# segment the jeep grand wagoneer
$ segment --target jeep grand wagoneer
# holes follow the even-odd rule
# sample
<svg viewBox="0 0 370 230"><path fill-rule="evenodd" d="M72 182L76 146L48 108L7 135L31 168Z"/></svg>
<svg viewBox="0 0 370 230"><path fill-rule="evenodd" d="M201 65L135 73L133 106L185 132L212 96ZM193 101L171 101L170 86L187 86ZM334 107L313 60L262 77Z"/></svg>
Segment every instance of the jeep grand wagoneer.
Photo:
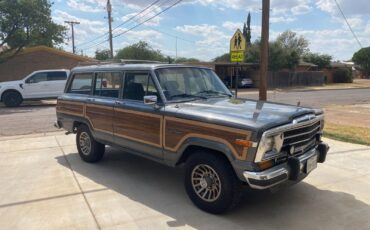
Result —
<svg viewBox="0 0 370 230"><path fill-rule="evenodd" d="M235 99L219 78L211 69L191 66L156 64L110 64L73 68L64 93L58 100L56 126L76 134L76 142L79 154L85 162L96 162L102 159L106 145L121 147L132 153L172 166L185 165L185 188L190 198L197 207L212 213L222 213L237 204L242 192L242 185L261 190L275 188L300 181L325 160L328 147L321 139L324 122L322 110L244 99Z"/></svg>

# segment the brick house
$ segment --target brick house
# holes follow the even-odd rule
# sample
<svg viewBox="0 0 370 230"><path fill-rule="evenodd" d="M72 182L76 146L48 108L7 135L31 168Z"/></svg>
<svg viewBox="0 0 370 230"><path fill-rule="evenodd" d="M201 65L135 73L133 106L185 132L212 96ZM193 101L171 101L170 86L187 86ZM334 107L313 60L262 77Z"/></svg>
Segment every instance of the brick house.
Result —
<svg viewBox="0 0 370 230"><path fill-rule="evenodd" d="M95 61L95 59L90 58L74 54L60 50L44 46L36 46L38 47L27 48L25 49L14 57L4 63L0 63L0 82L6 81L17 80L22 79L32 72L37 70L48 69L70 69L76 66L81 62L88 62Z"/></svg>

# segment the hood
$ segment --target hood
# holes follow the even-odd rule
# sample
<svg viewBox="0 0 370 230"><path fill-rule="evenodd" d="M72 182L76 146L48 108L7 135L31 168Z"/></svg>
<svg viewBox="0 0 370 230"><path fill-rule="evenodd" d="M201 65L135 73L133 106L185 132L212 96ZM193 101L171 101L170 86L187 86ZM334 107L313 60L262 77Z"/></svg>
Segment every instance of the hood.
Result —
<svg viewBox="0 0 370 230"><path fill-rule="evenodd" d="M12 81L0 82L0 86L19 86L17 85L22 84L25 83L21 80L18 80L16 81Z"/></svg>
<svg viewBox="0 0 370 230"><path fill-rule="evenodd" d="M291 105L260 101L241 99L215 98L204 100L200 100L184 103L172 104L166 107L166 112L173 113L174 116L214 123L257 131L263 131L284 124L290 123L295 118L307 114L317 114L322 113L322 111L309 108L295 106Z"/></svg>

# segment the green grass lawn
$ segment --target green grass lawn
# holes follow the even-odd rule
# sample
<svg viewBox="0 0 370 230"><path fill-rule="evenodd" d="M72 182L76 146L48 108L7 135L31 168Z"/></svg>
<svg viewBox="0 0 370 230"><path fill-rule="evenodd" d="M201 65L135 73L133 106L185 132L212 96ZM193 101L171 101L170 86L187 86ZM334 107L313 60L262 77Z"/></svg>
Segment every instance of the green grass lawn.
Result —
<svg viewBox="0 0 370 230"><path fill-rule="evenodd" d="M351 143L367 145L370 146L370 129L368 128L349 126L330 123L326 123L325 125L324 132L324 136L332 139Z"/></svg>

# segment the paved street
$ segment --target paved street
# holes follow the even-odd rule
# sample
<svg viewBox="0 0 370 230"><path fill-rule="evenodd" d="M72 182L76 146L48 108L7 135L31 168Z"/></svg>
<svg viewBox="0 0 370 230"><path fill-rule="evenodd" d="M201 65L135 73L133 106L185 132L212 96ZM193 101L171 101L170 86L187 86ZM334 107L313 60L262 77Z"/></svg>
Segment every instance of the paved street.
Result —
<svg viewBox="0 0 370 230"><path fill-rule="evenodd" d="M319 107L323 107L331 105L348 105L368 103L370 102L370 89L346 89L342 90L330 90L308 91L268 91L268 100L273 101L290 104L296 105L299 100L303 106ZM241 92L239 95L240 97L254 99L258 99L258 92Z"/></svg>
<svg viewBox="0 0 370 230"><path fill-rule="evenodd" d="M7 108L0 104L0 136L18 135L45 132L56 131L56 129L52 126L56 118L55 115L55 101L44 101L44 105L39 102L29 102L18 108ZM370 89L348 89L346 90L334 90L312 91L299 92L273 91L269 91L268 99L272 101L294 104L297 104L297 101L301 101L301 105L317 107L323 107L331 105L348 105L370 103ZM258 93L255 91L246 91L239 94L242 97L254 99L258 99Z"/></svg>
<svg viewBox="0 0 370 230"><path fill-rule="evenodd" d="M169 168L110 148L102 162L94 165L82 162L76 152L73 135L54 135L41 137L33 135L24 137L4 137L0 139L0 229L161 229L298 229L340 229L367 229L370 224L370 147L343 143L329 140L331 147L327 162L319 165L313 173L301 183L273 194L269 193L250 194L245 197L239 208L225 215L211 215L198 210L187 197L183 187L182 170Z"/></svg>

